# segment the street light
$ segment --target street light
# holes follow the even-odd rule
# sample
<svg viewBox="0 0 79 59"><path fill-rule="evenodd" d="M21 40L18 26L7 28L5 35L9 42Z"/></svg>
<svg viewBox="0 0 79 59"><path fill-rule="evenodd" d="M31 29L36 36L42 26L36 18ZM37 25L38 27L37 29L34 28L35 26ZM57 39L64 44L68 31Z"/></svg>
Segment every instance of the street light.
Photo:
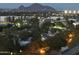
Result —
<svg viewBox="0 0 79 59"><path fill-rule="evenodd" d="M73 36L73 34L71 32L68 36L70 37L68 38L72 38Z"/></svg>
<svg viewBox="0 0 79 59"><path fill-rule="evenodd" d="M71 43L72 39L73 39L74 35L73 33L69 33L68 35L68 39L67 40L68 44Z"/></svg>
<svg viewBox="0 0 79 59"><path fill-rule="evenodd" d="M72 39L71 37L68 41L68 43L71 43Z"/></svg>
<svg viewBox="0 0 79 59"><path fill-rule="evenodd" d="M45 48L42 48L39 50L40 54L44 55L46 52Z"/></svg>

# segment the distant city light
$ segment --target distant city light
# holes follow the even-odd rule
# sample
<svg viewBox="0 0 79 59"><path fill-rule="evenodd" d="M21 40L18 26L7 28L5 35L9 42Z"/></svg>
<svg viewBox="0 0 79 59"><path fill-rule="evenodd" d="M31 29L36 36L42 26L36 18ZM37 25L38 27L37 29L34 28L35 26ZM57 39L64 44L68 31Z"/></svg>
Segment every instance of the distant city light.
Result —
<svg viewBox="0 0 79 59"><path fill-rule="evenodd" d="M64 10L64 13L67 14L67 13L72 14L70 13L74 14L79 13L79 10Z"/></svg>
<svg viewBox="0 0 79 59"><path fill-rule="evenodd" d="M73 23L74 27L76 27L76 23Z"/></svg>
<svg viewBox="0 0 79 59"><path fill-rule="evenodd" d="M41 39L42 41L46 40L43 36Z"/></svg>
<svg viewBox="0 0 79 59"><path fill-rule="evenodd" d="M76 14L76 11L74 9L73 13Z"/></svg>
<svg viewBox="0 0 79 59"><path fill-rule="evenodd" d="M69 13L72 13L71 9L70 11L69 9Z"/></svg>
<svg viewBox="0 0 79 59"><path fill-rule="evenodd" d="M22 25L20 23L16 23L16 26L19 27Z"/></svg>
<svg viewBox="0 0 79 59"><path fill-rule="evenodd" d="M22 51L23 50L18 51L21 53Z"/></svg>
<svg viewBox="0 0 79 59"><path fill-rule="evenodd" d="M67 11L66 9L64 12L65 14L69 12Z"/></svg>
<svg viewBox="0 0 79 59"><path fill-rule="evenodd" d="M13 55L13 52L9 53L12 55Z"/></svg>
<svg viewBox="0 0 79 59"><path fill-rule="evenodd" d="M76 22L72 24L76 27L76 25L79 25L79 22Z"/></svg>
<svg viewBox="0 0 79 59"><path fill-rule="evenodd" d="M77 12L79 15L79 10Z"/></svg>

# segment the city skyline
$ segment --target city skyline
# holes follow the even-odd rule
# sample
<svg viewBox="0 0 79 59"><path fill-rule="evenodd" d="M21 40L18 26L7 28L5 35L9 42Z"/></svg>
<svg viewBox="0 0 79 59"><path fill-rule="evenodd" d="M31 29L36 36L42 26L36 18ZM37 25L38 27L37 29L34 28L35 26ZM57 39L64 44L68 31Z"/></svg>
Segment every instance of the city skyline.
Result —
<svg viewBox="0 0 79 59"><path fill-rule="evenodd" d="M43 5L52 7L58 10L63 10L67 9L70 10L68 9L75 10L79 10L79 3L39 3ZM30 6L32 3L0 3L0 8L8 8L12 9L17 8L22 5L24 5L26 7Z"/></svg>

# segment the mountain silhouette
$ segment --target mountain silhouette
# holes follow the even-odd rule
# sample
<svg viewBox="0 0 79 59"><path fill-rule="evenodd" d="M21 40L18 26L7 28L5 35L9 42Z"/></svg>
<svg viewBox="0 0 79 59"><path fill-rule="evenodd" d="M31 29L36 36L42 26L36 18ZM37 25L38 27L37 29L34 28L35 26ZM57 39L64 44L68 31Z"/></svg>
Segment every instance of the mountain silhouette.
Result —
<svg viewBox="0 0 79 59"><path fill-rule="evenodd" d="M35 3L33 4L28 7L26 7L22 5L19 7L19 10L23 10L33 12L46 12L53 11L51 12L57 11L55 9L49 6L45 6L37 3Z"/></svg>

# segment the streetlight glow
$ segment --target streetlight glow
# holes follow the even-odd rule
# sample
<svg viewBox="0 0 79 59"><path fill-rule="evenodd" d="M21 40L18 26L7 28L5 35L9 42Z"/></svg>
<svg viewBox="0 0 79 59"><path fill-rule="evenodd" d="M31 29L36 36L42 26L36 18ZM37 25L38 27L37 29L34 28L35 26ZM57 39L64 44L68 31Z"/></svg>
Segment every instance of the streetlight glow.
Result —
<svg viewBox="0 0 79 59"><path fill-rule="evenodd" d="M41 48L40 50L40 54L45 54L46 52L44 48Z"/></svg>
<svg viewBox="0 0 79 59"><path fill-rule="evenodd" d="M69 38L72 38L73 36L73 34L71 32L69 35Z"/></svg>
<svg viewBox="0 0 79 59"><path fill-rule="evenodd" d="M68 40L68 43L71 43L72 39L72 38Z"/></svg>

